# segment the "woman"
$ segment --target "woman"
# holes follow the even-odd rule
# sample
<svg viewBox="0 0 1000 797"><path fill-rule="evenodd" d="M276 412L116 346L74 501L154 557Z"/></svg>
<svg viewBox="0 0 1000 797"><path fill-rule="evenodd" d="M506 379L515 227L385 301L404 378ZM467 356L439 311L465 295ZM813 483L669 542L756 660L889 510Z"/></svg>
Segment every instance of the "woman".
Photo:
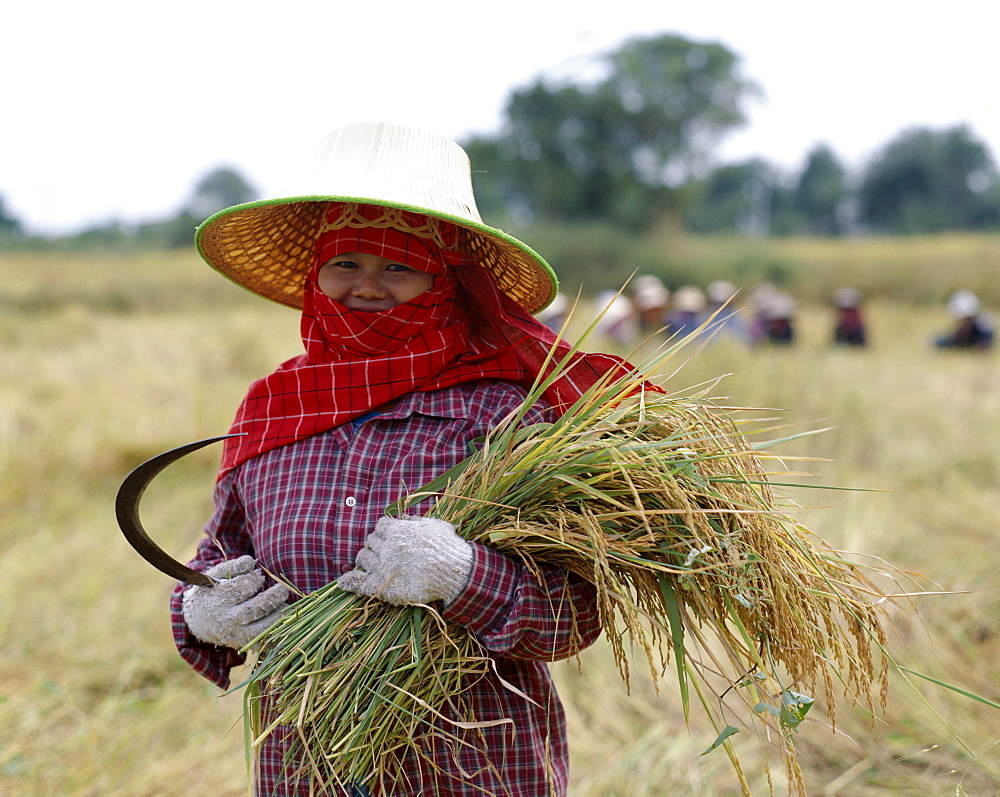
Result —
<svg viewBox="0 0 1000 797"><path fill-rule="evenodd" d="M213 216L197 231L198 248L211 266L259 294L302 309L303 353L252 385L237 414L215 489L215 511L191 567L225 580L212 588L177 586L172 603L174 634L181 655L200 673L226 689L231 668L244 660L237 650L276 620L289 598L284 585L270 585L262 571L278 574L305 593L337 579L348 590L400 604L437 604L444 617L475 635L494 658L496 672L463 691L464 710L492 726L456 737L455 725L427 723L400 762L392 784L354 785L355 794L430 795L543 795L566 793L567 759L565 720L545 663L570 656L594 641L601 631L590 583L554 567L533 576L520 562L482 545L468 543L446 522L423 517L430 502L416 505L414 518L384 518L384 507L465 458L470 440L483 436L521 404L553 344L561 355L569 349L531 315L555 297L557 285L549 266L529 248L481 222L475 208L468 159L456 144L418 130L387 124L359 124L343 128L328 138L324 152L332 193L240 205ZM606 372L626 367L617 357L579 354L570 373L556 382L523 420L527 425L550 418ZM309 784L283 756L282 733L266 741L257 774L258 794L308 794ZM456 720L460 706L435 707Z"/></svg>

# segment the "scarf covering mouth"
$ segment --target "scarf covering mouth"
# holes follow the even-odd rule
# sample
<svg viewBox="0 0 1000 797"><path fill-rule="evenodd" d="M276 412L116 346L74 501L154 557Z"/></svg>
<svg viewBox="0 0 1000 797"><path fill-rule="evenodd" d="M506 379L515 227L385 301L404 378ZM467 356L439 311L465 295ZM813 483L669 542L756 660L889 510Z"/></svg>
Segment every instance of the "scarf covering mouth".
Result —
<svg viewBox="0 0 1000 797"><path fill-rule="evenodd" d="M568 353L569 345L498 289L490 272L462 253L445 247L456 239L453 225L442 222L435 240L398 229L354 226L323 230L317 241L313 266L305 282L301 332L305 352L281 364L273 373L252 383L228 433L236 435L225 442L219 478L254 456L332 429L414 391L430 391L462 383L487 379L512 381L530 388L554 345L556 363ZM413 299L381 312L355 312L322 293L317 282L319 269L334 256L348 252L373 254L434 275L433 286ZM576 353L571 370L548 388L543 396L558 410L569 406L609 370L624 374L633 368L615 355ZM336 224L338 205L332 205L325 224ZM426 217L413 213L415 228Z"/></svg>

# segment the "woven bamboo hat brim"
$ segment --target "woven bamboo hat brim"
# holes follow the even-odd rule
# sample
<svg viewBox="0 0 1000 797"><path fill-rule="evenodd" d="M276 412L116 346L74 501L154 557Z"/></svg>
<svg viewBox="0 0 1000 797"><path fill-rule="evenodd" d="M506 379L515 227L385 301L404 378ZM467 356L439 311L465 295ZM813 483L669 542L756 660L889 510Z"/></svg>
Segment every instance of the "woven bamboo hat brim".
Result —
<svg viewBox="0 0 1000 797"><path fill-rule="evenodd" d="M350 124L328 136L321 151L315 179L334 192L312 190L284 198L264 200L231 207L209 217L197 230L195 240L200 255L215 269L238 284L265 298L299 309L303 304L303 282L312 264L314 249L329 203L348 203L384 207L391 218L391 208L413 212L454 224L459 231L456 248L492 272L499 289L530 312L536 312L551 303L559 287L554 273L541 256L513 237L482 222L473 197L470 160L456 143L424 130L382 122Z"/></svg>

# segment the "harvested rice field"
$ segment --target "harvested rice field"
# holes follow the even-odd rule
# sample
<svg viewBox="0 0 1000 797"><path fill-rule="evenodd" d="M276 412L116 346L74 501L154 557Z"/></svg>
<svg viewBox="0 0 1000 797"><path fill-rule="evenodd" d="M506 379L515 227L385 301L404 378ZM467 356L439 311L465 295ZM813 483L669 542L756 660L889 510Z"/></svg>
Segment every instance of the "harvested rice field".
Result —
<svg viewBox="0 0 1000 797"><path fill-rule="evenodd" d="M930 338L948 321L941 307L894 301L887 289L867 309L873 345L850 352L829 346L830 308L806 301L800 306L798 339L791 347L750 349L725 342L687 346L664 363L659 377L672 400L692 399L740 409L741 431L751 443L789 439L766 446L778 456L763 461L783 517L849 558L881 590L912 595L880 604L886 636L888 692L884 709L877 679L869 702L847 663L827 686L820 671L794 691L816 700L801 722L758 733L745 711L726 740L740 764L737 770L720 739L718 682L688 691L688 722L672 656L652 676L648 653L634 634L607 635L577 657L553 666L570 722L572 797L738 794L742 786L752 794L794 794L797 784L782 760L782 728L793 742L805 792L817 795L987 795L1000 792L1000 584L995 554L1000 526L1000 353L964 354L933 349ZM0 795L246 795L241 694L224 695L180 661L170 639L165 603L172 583L136 556L119 533L112 510L117 486L134 465L163 450L224 432L247 383L299 349L297 314L256 299L214 275L190 252L136 256L0 255L0 544L4 573L0 581ZM182 561L192 553L208 513L218 451L210 447L169 468L150 488L143 504L143 524L162 546ZM709 633L698 659L703 665L725 658L727 648Z"/></svg>

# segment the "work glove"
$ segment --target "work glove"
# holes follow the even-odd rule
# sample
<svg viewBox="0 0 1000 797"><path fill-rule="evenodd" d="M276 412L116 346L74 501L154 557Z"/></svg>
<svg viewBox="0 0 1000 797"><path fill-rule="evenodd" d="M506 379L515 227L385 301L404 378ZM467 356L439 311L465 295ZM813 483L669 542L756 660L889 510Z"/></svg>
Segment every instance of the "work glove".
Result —
<svg viewBox="0 0 1000 797"><path fill-rule="evenodd" d="M205 573L220 581L212 586L196 586L186 590L182 597L182 610L184 618L193 635L202 642L240 650L274 623L287 605L288 589L284 584L276 584L263 591L265 577L252 556L244 555L234 560L223 562L212 567Z"/></svg>
<svg viewBox="0 0 1000 797"><path fill-rule="evenodd" d="M341 576L337 583L344 590L379 599L392 604L427 604L438 599L448 604L455 600L466 585L472 569L473 547L458 535L453 525L440 519L405 516L401 518L383 517L377 522L374 531L367 537L365 547L357 554L355 568Z"/></svg>

